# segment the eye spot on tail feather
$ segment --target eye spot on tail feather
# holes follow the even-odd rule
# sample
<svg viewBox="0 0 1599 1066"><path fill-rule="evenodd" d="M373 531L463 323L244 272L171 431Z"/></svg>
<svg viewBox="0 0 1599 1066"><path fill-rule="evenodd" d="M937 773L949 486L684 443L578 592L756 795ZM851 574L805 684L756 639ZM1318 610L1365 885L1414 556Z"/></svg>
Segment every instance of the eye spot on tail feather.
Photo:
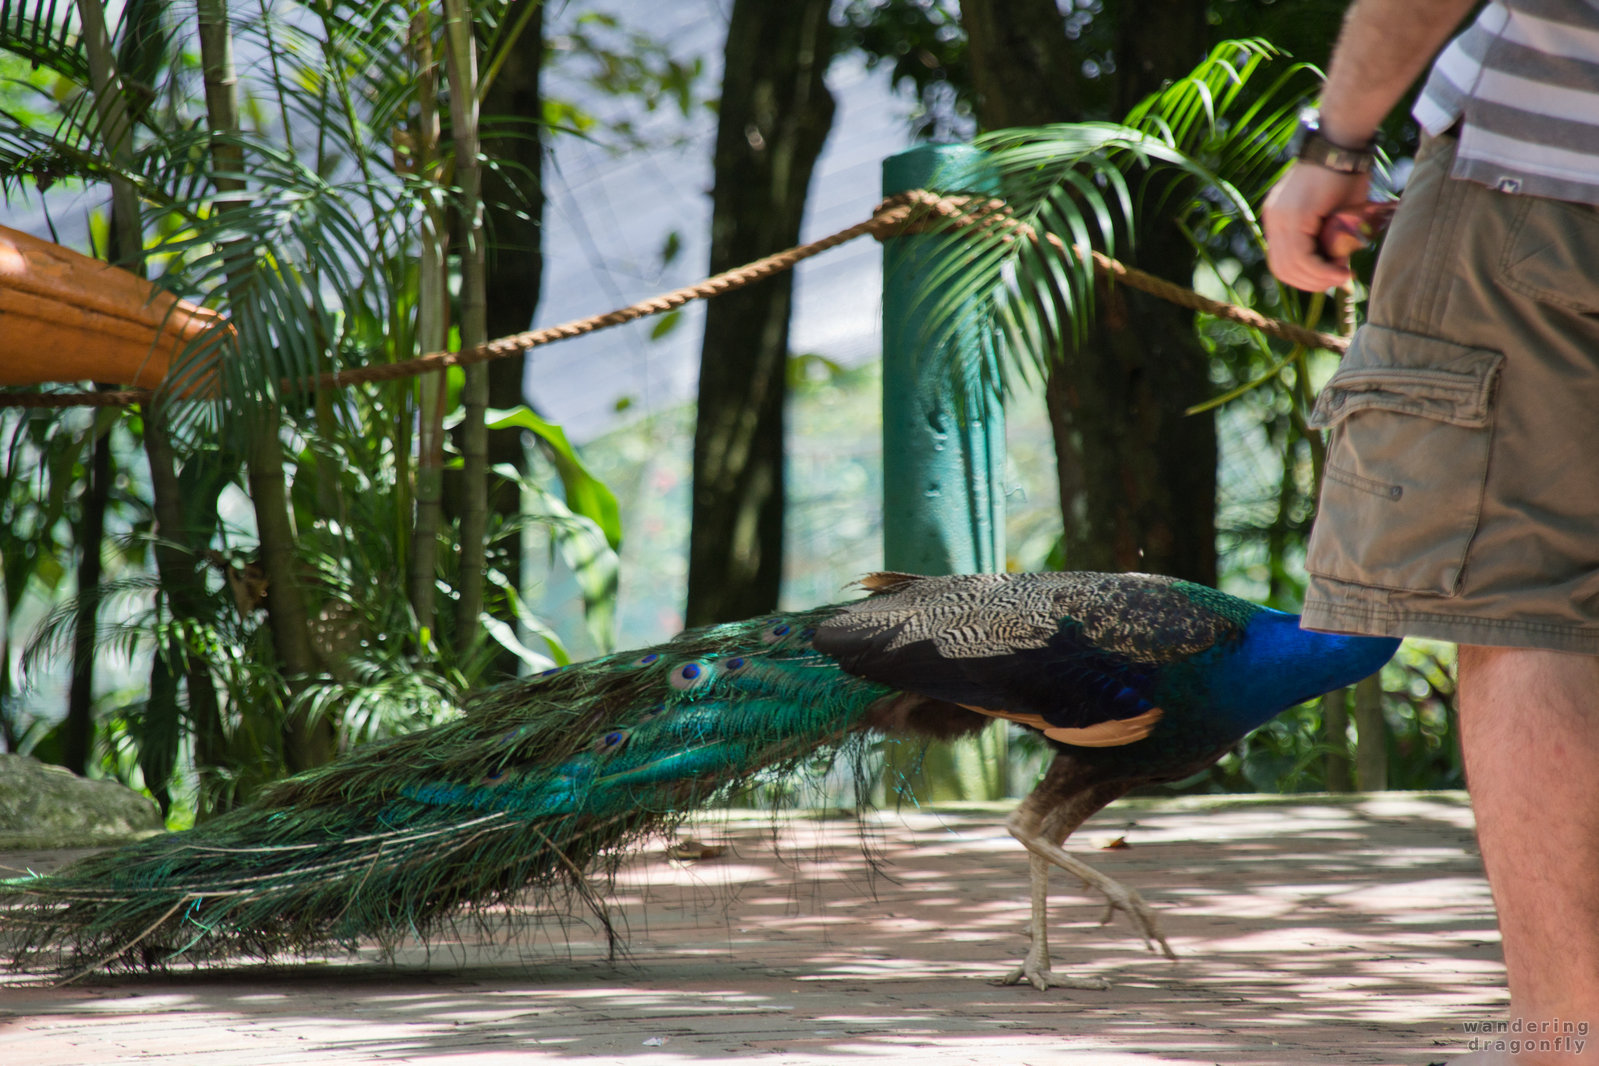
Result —
<svg viewBox="0 0 1599 1066"><path fill-rule="evenodd" d="M671 675L670 683L673 688L682 691L691 691L709 683L714 674L713 668L707 663L696 661L691 661L674 670Z"/></svg>
<svg viewBox="0 0 1599 1066"><path fill-rule="evenodd" d="M618 750L625 745L629 735L627 730L613 730L606 733L595 742L594 749L596 753L601 753Z"/></svg>

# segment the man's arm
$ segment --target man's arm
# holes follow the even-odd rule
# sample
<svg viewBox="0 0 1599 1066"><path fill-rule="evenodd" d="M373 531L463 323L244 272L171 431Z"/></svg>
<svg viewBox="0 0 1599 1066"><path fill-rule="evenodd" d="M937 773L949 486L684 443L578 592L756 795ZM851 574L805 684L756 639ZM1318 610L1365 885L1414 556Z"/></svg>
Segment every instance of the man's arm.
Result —
<svg viewBox="0 0 1599 1066"><path fill-rule="evenodd" d="M1370 141L1381 122L1475 4L1476 0L1357 0L1349 10L1332 59L1321 99L1321 134L1333 143L1353 149ZM1365 202L1369 180L1366 175L1348 175L1313 164L1295 163L1268 196L1262 211L1271 271L1285 283L1313 292L1345 284L1350 279L1346 261L1329 262L1321 256L1316 242L1327 217L1340 208Z"/></svg>

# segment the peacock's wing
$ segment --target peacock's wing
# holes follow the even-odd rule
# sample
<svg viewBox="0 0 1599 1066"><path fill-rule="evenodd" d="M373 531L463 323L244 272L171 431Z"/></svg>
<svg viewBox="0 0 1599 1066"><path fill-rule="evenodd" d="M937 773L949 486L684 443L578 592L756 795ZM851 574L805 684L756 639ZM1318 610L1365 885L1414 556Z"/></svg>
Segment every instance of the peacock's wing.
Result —
<svg viewBox="0 0 1599 1066"><path fill-rule="evenodd" d="M923 578L906 575L874 575L862 583L875 593L819 624L814 644L847 671L896 688L1034 725L1059 741L1090 746L1130 743L1146 735L1163 714L1155 694L1164 671L1240 637L1255 606L1199 586L1155 575L1069 572L1044 574L1002 574Z"/></svg>

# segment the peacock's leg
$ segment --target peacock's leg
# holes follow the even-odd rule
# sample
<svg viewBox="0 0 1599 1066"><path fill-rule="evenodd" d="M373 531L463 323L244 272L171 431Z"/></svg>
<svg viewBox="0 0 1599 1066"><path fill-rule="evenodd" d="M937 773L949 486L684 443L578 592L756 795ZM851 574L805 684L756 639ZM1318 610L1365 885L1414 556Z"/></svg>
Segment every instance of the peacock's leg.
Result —
<svg viewBox="0 0 1599 1066"><path fill-rule="evenodd" d="M1107 907L1101 921L1107 924L1118 909L1129 915L1151 951L1159 950L1169 959L1177 958L1160 931L1156 914L1136 890L1123 885L1067 852L1060 846L1041 833L1028 834L1017 811L1007 821L1007 830L1029 849L1033 899L1033 922L1036 928L1047 909L1047 873L1049 864L1055 865L1078 877L1086 886L1105 895Z"/></svg>
<svg viewBox="0 0 1599 1066"><path fill-rule="evenodd" d="M1041 991L1054 987L1100 990L1109 988L1109 982L1099 977L1076 978L1056 974L1051 970L1047 928L1047 903L1049 868L1049 860L1029 851L1032 912L1029 924L1030 947L1021 965L1002 979L1002 984L1013 985L1025 980Z"/></svg>
<svg viewBox="0 0 1599 1066"><path fill-rule="evenodd" d="M1039 784L1005 822L1007 830L1028 849L1031 897L1030 934L1033 940L1023 964L1003 980L1010 985L1026 980L1041 990L1051 987L1107 987L1103 981L1091 985L1083 979L1056 977L1051 970L1047 937L1049 868L1056 865L1078 877L1086 886L1103 894L1108 904L1103 920L1108 922L1116 910L1127 912L1152 952L1158 948L1168 958L1177 958L1160 931L1155 913L1139 894L1064 851L1062 843L1087 817L1124 792L1127 784L1113 781L1085 782L1081 767L1067 752L1061 752Z"/></svg>

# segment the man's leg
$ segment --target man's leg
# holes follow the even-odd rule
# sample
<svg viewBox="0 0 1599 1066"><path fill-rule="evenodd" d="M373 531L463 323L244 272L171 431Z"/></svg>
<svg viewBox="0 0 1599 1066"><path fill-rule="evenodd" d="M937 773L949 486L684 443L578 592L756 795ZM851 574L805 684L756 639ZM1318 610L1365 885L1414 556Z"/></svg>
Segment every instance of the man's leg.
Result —
<svg viewBox="0 0 1599 1066"><path fill-rule="evenodd" d="M1511 998L1510 1021L1587 1023L1586 1048L1579 1058L1522 1053L1520 1058L1481 1054L1456 1061L1462 1064L1516 1063L1520 1065L1599 1061L1599 657L1528 649L1461 646L1459 660L1459 711L1468 782L1476 815L1478 837L1498 913Z"/></svg>

